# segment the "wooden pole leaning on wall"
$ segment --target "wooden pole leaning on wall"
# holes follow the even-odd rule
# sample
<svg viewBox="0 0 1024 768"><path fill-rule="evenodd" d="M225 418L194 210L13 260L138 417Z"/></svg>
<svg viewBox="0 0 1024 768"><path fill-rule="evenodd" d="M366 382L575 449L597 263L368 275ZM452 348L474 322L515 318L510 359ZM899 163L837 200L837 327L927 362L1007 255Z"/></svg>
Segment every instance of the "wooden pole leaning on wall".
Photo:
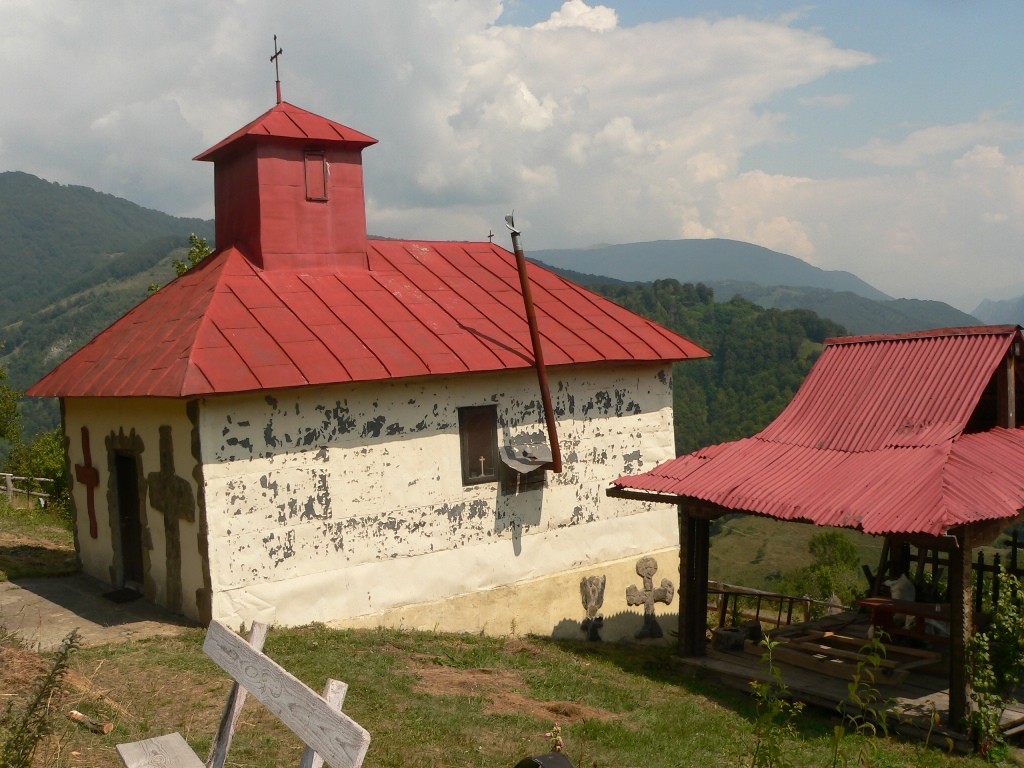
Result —
<svg viewBox="0 0 1024 768"><path fill-rule="evenodd" d="M532 346L535 364L549 439L552 458L549 466L552 472L559 474L562 470L562 459L559 445L555 418L541 340L539 332L525 257L520 240L520 233L515 227L512 214L506 217L506 226L510 230Z"/></svg>

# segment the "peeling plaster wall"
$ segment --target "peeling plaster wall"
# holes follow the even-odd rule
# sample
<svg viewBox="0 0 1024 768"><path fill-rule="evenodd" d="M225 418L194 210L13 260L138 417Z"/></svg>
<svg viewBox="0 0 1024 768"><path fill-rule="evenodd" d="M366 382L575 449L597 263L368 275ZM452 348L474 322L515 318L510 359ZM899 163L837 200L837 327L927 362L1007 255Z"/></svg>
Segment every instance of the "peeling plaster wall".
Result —
<svg viewBox="0 0 1024 768"><path fill-rule="evenodd" d="M146 479L160 470L160 427L170 427L175 473L188 482L188 491L195 500L198 488L192 476L196 463L191 452L192 425L187 417L185 402L162 399L133 399L82 398L64 400L64 427L68 442L69 471L79 552L84 572L116 587L122 586L116 509L110 506L116 495L110 485L115 481L109 468L108 444L131 445L138 449L143 550L145 569L143 587L146 598L167 607L169 593L177 590L167 582L169 560L163 513L153 507ZM199 541L199 518L193 521L179 520L181 611L190 618L200 619L196 594L205 587ZM91 538L88 516L88 488L85 482L76 482L76 468L86 464L81 427L88 427L91 465L98 470L98 485L93 490L93 501L97 518L97 538Z"/></svg>
<svg viewBox="0 0 1024 768"><path fill-rule="evenodd" d="M562 475L549 474L546 488L503 496L497 483L462 486L458 407L491 404L497 405L499 441L526 433L543 434L543 413L533 372L296 390L261 395L212 398L201 402L199 424L204 462L213 616L230 622L270 617L287 624L344 619L478 591L675 546L678 540L675 508L607 498L603 491L614 477L644 470L674 455L669 368L663 366L550 371L564 465ZM567 596L566 615L576 615L580 601L578 590Z"/></svg>

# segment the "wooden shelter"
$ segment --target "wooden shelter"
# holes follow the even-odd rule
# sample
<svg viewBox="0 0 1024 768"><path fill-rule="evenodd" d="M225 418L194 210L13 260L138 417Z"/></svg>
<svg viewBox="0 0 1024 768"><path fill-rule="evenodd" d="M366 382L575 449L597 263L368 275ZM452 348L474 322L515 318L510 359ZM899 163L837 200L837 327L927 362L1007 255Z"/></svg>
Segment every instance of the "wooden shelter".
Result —
<svg viewBox="0 0 1024 768"><path fill-rule="evenodd" d="M935 330L908 334L831 339L795 397L774 422L753 437L705 448L662 464L641 475L620 477L608 491L610 496L678 504L681 560L680 651L685 657L704 654L710 521L730 513L756 514L782 520L853 529L948 554L950 637L950 721L959 723L970 707L965 646L974 626L971 587L972 550L987 543L1020 518L1024 503L1024 430L1018 427L1017 403L1022 391L1022 342L1020 326L987 326Z"/></svg>

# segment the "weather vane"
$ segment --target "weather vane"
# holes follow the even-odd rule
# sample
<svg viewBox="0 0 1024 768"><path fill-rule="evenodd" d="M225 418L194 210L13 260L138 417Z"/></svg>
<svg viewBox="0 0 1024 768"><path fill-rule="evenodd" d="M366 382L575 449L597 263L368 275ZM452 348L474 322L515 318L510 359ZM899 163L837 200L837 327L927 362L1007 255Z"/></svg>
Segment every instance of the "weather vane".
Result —
<svg viewBox="0 0 1024 768"><path fill-rule="evenodd" d="M270 57L270 61L274 63L275 69L277 104L281 104L282 100L281 85L279 73L278 59L284 50L278 47L277 38L276 33L273 37L274 41L274 54Z"/></svg>

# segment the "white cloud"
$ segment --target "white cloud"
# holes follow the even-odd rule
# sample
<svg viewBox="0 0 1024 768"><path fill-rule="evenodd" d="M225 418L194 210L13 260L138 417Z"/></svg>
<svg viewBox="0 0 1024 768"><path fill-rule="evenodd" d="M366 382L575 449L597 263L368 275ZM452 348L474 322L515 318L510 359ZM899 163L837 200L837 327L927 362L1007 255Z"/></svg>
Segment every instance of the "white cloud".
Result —
<svg viewBox="0 0 1024 768"><path fill-rule="evenodd" d="M558 11L554 12L548 20L535 25L533 29L544 30L563 29L569 27L579 27L598 32L604 32L614 29L618 22L618 16L614 9L600 5L589 7L584 0L567 0Z"/></svg>
<svg viewBox="0 0 1024 768"><path fill-rule="evenodd" d="M961 150L979 142L996 141L1012 141L1024 138L1024 126L999 120L990 114L983 114L976 120L953 125L932 126L914 131L898 141L877 138L860 147L847 150L845 154L852 159L887 167L907 167L916 166L932 158Z"/></svg>
<svg viewBox="0 0 1024 768"><path fill-rule="evenodd" d="M365 152L369 228L377 235L482 240L513 208L532 248L687 237L734 237L790 253L828 268L851 270L891 294L961 298L1006 283L1024 232L1024 159L1018 154L1024 126L991 112L957 124L880 129L844 154L868 170L841 179L750 167L750 151L799 140L776 98L812 84L818 96L797 96L794 108L812 110L820 121L860 100L849 77L830 92L828 77L877 63L870 53L840 48L823 28L801 28L801 14L766 19L681 17L623 27L612 1L569 0L533 27L499 24L505 5L497 0L348 0L344 3L182 0L160 5L118 2L83 5L77 0L5 0L0 3L0 63L9 87L0 121L0 169L24 170L57 181L92 186L171 213L212 215L212 171L189 159L273 106L272 34L279 35L284 99L375 136L381 143Z"/></svg>

